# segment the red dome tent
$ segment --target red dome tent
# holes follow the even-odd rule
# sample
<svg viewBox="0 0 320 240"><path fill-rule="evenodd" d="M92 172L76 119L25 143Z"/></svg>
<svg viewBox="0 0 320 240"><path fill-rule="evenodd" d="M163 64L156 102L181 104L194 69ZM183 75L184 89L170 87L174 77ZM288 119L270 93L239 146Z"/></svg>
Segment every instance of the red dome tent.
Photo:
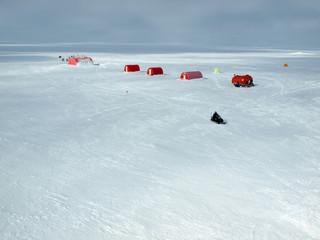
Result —
<svg viewBox="0 0 320 240"><path fill-rule="evenodd" d="M203 78L203 76L201 72L199 71L193 71L189 72L183 72L180 77L182 79L187 80L199 78Z"/></svg>
<svg viewBox="0 0 320 240"><path fill-rule="evenodd" d="M163 69L160 67L152 67L154 68L150 68L147 70L147 74L151 76L152 75L162 75L163 73Z"/></svg>
<svg viewBox="0 0 320 240"><path fill-rule="evenodd" d="M124 72L133 72L140 71L140 69L139 65L126 65L124 69Z"/></svg>
<svg viewBox="0 0 320 240"><path fill-rule="evenodd" d="M254 86L253 82L253 78L249 75L234 75L234 77L232 79L232 84L233 84L237 87L243 86L241 87L247 87Z"/></svg>
<svg viewBox="0 0 320 240"><path fill-rule="evenodd" d="M71 57L68 62L69 65L76 65L81 62L89 63L93 64L93 62L92 58L88 57Z"/></svg>

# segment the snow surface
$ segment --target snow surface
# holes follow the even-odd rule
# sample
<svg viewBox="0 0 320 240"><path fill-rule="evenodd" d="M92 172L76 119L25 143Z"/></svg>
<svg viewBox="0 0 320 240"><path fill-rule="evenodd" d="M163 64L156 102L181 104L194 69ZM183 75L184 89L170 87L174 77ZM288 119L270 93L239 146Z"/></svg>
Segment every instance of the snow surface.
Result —
<svg viewBox="0 0 320 240"><path fill-rule="evenodd" d="M72 66L60 63L58 56L72 53L12 51L3 45L0 54L0 150L0 227L1 239L44 239L48 240L75 239L109 239L113 240L162 239L262 239L320 239L320 71L320 51L276 50L199 53L137 54L86 52L99 66L88 65ZM249 74L254 78L255 88L236 88L230 83L234 74ZM203 72L204 78L187 81L178 79L182 71L198 71ZM147 68L161 66L166 74L152 77L146 75ZM224 126L209 121L215 110L228 122ZM123 73L125 64L140 64L141 72ZM217 66L222 73L213 73ZM281 67L288 62L289 68Z"/></svg>

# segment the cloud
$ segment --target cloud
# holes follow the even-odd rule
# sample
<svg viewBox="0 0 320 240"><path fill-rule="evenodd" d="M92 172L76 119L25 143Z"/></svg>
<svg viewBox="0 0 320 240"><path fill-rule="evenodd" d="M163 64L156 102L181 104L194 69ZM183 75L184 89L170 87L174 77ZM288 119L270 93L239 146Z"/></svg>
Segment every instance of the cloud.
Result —
<svg viewBox="0 0 320 240"><path fill-rule="evenodd" d="M51 1L31 0L27 1L19 0L2 0L0 11L0 32L1 36L0 40L62 42L78 40L78 41L113 42L175 42L207 44L253 44L296 43L319 46L320 22L320 0L309 0L304 2L299 0L268 1L262 0L244 0L240 1L232 0L219 1L215 0L181 1L164 0L160 1L152 0L122 0L114 1L92 0L73 0L65 1L59 0Z"/></svg>

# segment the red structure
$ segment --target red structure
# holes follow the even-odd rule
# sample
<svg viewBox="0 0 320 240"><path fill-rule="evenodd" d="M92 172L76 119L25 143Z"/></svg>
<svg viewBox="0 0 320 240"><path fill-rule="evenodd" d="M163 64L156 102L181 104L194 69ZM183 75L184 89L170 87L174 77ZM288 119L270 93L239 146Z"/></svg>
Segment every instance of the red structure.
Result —
<svg viewBox="0 0 320 240"><path fill-rule="evenodd" d="M182 79L187 80L199 78L203 78L203 76L201 72L199 71L193 71L189 72L183 72L180 77Z"/></svg>
<svg viewBox="0 0 320 240"><path fill-rule="evenodd" d="M150 68L147 70L147 74L151 76L154 75L162 75L163 73L163 69L160 67L153 67L155 68Z"/></svg>
<svg viewBox="0 0 320 240"><path fill-rule="evenodd" d="M253 78L249 75L235 75L232 79L232 84L233 84L237 87L243 86L241 87L247 87L254 86L253 82Z"/></svg>
<svg viewBox="0 0 320 240"><path fill-rule="evenodd" d="M93 62L92 58L88 57L71 57L68 62L69 65L76 65L81 62L89 63L93 64Z"/></svg>
<svg viewBox="0 0 320 240"><path fill-rule="evenodd" d="M124 72L133 72L140 71L140 69L139 65L126 65L124 69Z"/></svg>

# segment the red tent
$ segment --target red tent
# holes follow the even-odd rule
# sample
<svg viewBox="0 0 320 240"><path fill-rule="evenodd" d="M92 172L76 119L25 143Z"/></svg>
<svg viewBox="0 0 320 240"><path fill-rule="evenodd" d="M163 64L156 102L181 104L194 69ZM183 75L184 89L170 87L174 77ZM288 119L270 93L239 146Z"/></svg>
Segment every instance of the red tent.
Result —
<svg viewBox="0 0 320 240"><path fill-rule="evenodd" d="M147 70L147 74L151 76L152 75L162 75L163 73L163 69L160 67L152 67L154 68L150 68Z"/></svg>
<svg viewBox="0 0 320 240"><path fill-rule="evenodd" d="M77 63L82 62L88 63L92 63L93 65L93 61L92 58L88 57L71 57L69 60L68 64L71 65L77 65Z"/></svg>
<svg viewBox="0 0 320 240"><path fill-rule="evenodd" d="M183 72L180 77L182 79L187 80L199 78L203 78L203 76L201 72L199 71L193 71L189 72Z"/></svg>
<svg viewBox="0 0 320 240"><path fill-rule="evenodd" d="M126 65L124 69L124 72L133 72L140 71L140 69L139 65Z"/></svg>
<svg viewBox="0 0 320 240"><path fill-rule="evenodd" d="M232 84L233 84L238 87L240 86L247 87L255 85L253 83L253 78L249 75L235 75L232 79Z"/></svg>

